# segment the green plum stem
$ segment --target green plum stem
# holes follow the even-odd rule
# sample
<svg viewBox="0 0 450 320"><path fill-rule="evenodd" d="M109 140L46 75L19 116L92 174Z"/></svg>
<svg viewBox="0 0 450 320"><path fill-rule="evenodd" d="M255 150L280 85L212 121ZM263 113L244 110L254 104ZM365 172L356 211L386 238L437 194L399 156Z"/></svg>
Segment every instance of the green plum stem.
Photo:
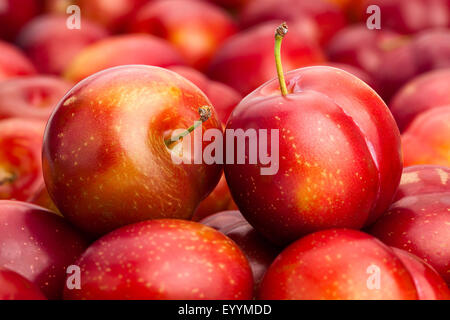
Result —
<svg viewBox="0 0 450 320"><path fill-rule="evenodd" d="M287 33L288 31L288 27L285 21L276 29L275 36L275 47L274 47L276 67L278 76L281 93L285 97L288 93L284 76L281 59L281 44L284 37Z"/></svg>
<svg viewBox="0 0 450 320"><path fill-rule="evenodd" d="M193 124L195 125L190 126L188 129L181 133L175 136L165 140L165 143L167 147L178 141L188 135L204 122L208 120L211 117L212 113L211 108L208 106L203 106L198 109L199 116L200 114L200 119Z"/></svg>

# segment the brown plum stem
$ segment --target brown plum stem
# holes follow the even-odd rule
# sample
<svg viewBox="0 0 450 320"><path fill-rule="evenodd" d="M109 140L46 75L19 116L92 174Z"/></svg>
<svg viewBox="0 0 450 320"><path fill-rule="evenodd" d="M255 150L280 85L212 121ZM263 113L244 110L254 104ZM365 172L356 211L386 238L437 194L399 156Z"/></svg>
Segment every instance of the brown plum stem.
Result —
<svg viewBox="0 0 450 320"><path fill-rule="evenodd" d="M17 179L17 175L13 172L8 171L4 170L6 169L0 168L0 186L1 186L8 183L12 183Z"/></svg>
<svg viewBox="0 0 450 320"><path fill-rule="evenodd" d="M288 31L288 27L285 21L276 29L275 36L275 45L274 49L275 53L275 58L276 66L279 82L281 93L285 97L288 93L284 76L281 59L281 44L284 37L287 33Z"/></svg>
<svg viewBox="0 0 450 320"><path fill-rule="evenodd" d="M208 106L203 106L198 109L199 116L200 114L200 119L197 121L190 127L185 131L174 137L169 138L171 139L166 139L165 142L166 146L168 147L175 142L176 142L189 134L193 131L201 124L206 121L211 117L212 113L211 108Z"/></svg>

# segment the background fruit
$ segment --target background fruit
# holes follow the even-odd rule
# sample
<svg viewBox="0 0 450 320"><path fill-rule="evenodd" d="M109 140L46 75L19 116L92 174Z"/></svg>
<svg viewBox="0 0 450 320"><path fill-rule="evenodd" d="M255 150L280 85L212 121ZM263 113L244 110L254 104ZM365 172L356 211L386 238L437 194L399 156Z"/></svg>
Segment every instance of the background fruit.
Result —
<svg viewBox="0 0 450 320"><path fill-rule="evenodd" d="M445 192L450 190L450 168L442 166L428 165L418 165L404 168L399 186L397 190L394 202L408 196L414 196L424 194Z"/></svg>
<svg viewBox="0 0 450 320"><path fill-rule="evenodd" d="M295 22L307 19L311 19L316 24L319 31L319 39L322 44L327 42L332 36L335 33L346 25L346 19L343 12L333 3L329 1L319 0L309 1L311 0L260 0L249 2L242 11L240 16L241 24L248 27L263 22L273 20L280 20L287 21L290 25Z"/></svg>
<svg viewBox="0 0 450 320"><path fill-rule="evenodd" d="M295 242L285 249L276 259L267 272L262 282L259 297L263 299L296 299L307 300L326 299L333 300L342 299L346 300L395 299L417 299L418 295L412 278L407 269L391 249L372 236L355 230L337 229L332 229L311 234ZM377 284L371 281L371 276L375 270L381 275L378 291L370 287Z"/></svg>
<svg viewBox="0 0 450 320"><path fill-rule="evenodd" d="M222 123L225 125L229 116L234 108L235 108L242 98L241 94L232 88L222 83L208 79L204 74L194 69L184 66L172 66L167 68L179 74L192 82L207 95L214 107Z"/></svg>
<svg viewBox="0 0 450 320"><path fill-rule="evenodd" d="M57 77L40 75L42 76L33 76L19 77L6 80L0 83L0 119L15 117L37 119L47 121L55 106L64 95L72 86L72 84L64 80Z"/></svg>
<svg viewBox="0 0 450 320"><path fill-rule="evenodd" d="M0 199L4 199L27 200L31 195L35 193L43 181L41 160L42 140L45 126L45 122L40 120L30 119L11 118L9 119L0 120Z"/></svg>
<svg viewBox="0 0 450 320"><path fill-rule="evenodd" d="M331 61L351 64L361 68L374 78L377 84L378 93L389 103L391 99L400 88L415 77L425 72L437 69L450 67L450 31L446 29L430 29L409 37L392 31L388 29L370 30L363 24L357 24L341 30L332 38L327 47L327 55Z"/></svg>
<svg viewBox="0 0 450 320"><path fill-rule="evenodd" d="M253 282L251 271L246 258L233 241L213 229L194 222L169 219L142 222L118 229L96 241L81 257L77 262L85 276L82 279L81 290L66 290L64 295L66 299L175 299L179 300L202 299L251 299Z"/></svg>
<svg viewBox="0 0 450 320"><path fill-rule="evenodd" d="M449 245L450 241L450 227L448 223L449 215L450 192L445 192L405 197L394 203L385 215L378 220L369 232L388 245L402 249L414 254L421 258L435 268L436 270L447 283L450 284L450 249Z"/></svg>
<svg viewBox="0 0 450 320"><path fill-rule="evenodd" d="M2 3L0 13L0 25L2 26L0 30L0 38L11 41L13 40L18 32L22 27L26 23L40 12L40 5L39 0L24 0L20 1L14 0L3 0Z"/></svg>
<svg viewBox="0 0 450 320"><path fill-rule="evenodd" d="M256 231L245 219L239 211L222 211L214 214L200 221L200 223L211 227L221 232L234 241L242 250L248 259L253 273L253 277L255 284L255 289L257 289L266 271L280 251L281 249L268 242L265 238L260 235Z"/></svg>
<svg viewBox="0 0 450 320"><path fill-rule="evenodd" d="M402 136L402 146L404 158L404 165L407 166L423 164L433 164L446 166L450 166L450 105L446 107L434 108L419 114L409 126Z"/></svg>
<svg viewBox="0 0 450 320"><path fill-rule="evenodd" d="M433 268L422 260L415 256L403 250L396 248L392 248L394 252L400 259L411 275L414 281L417 291L419 300L450 300L450 291L445 282Z"/></svg>
<svg viewBox="0 0 450 320"><path fill-rule="evenodd" d="M4 268L0 268L0 300L45 300L44 296L37 287L17 273L10 270Z"/></svg>
<svg viewBox="0 0 450 320"><path fill-rule="evenodd" d="M254 27L238 34L226 41L223 46L219 49L212 62L208 73L211 78L225 83L238 91L243 95L246 95L276 75L275 63L273 55L273 33L278 22L269 22ZM302 25L292 24L289 29L290 35L283 44L283 54L282 52L284 67L288 70L323 62L324 58L322 52L315 40Z"/></svg>
<svg viewBox="0 0 450 320"><path fill-rule="evenodd" d="M215 3L229 9L233 11L241 9L245 4L254 0L209 0L209 2Z"/></svg>
<svg viewBox="0 0 450 320"><path fill-rule="evenodd" d="M22 47L37 69L40 73L53 74L57 75L61 74L74 57L85 47L107 36L107 32L100 26L86 19L82 19L82 25L80 29L69 29L66 24L67 22L67 15L41 15L31 21L23 27L17 39L17 43Z"/></svg>
<svg viewBox="0 0 450 320"><path fill-rule="evenodd" d="M415 78L409 82L400 90L397 93L392 100L389 106L394 117L401 131L405 131L417 115L432 108L441 107L450 105L450 69L445 69L441 70L435 70Z"/></svg>
<svg viewBox="0 0 450 320"><path fill-rule="evenodd" d="M82 17L96 22L102 25L112 32L121 32L125 30L128 22L140 8L151 0L117 0L113 1L97 0L94 1L90 0L45 0L46 10L52 13L65 13L68 6L73 5L79 5Z"/></svg>
<svg viewBox="0 0 450 320"><path fill-rule="evenodd" d="M65 78L74 82L77 82L97 72L108 68L122 65L137 64L151 65L155 66L166 67L172 65L185 64L180 54L165 41L156 37L149 35L137 35L131 34L129 35L121 35L110 37L87 47L78 54L69 65L64 73Z"/></svg>
<svg viewBox="0 0 450 320"><path fill-rule="evenodd" d="M19 49L8 43L0 40L0 80L18 76L31 75L36 73L35 69L31 62Z"/></svg>
<svg viewBox="0 0 450 320"><path fill-rule="evenodd" d="M224 175L222 175L220 180L215 188L199 205L196 209L194 214L192 218L193 221L199 221L215 213L226 210L233 210L238 209L232 198Z"/></svg>
<svg viewBox="0 0 450 320"><path fill-rule="evenodd" d="M228 37L232 36L238 30L234 22L223 9L207 3L203 1L172 0L170 1L152 1L139 10L135 17L131 20L130 32L143 32L164 38L182 53L185 59L189 65L202 70L206 69L214 53Z"/></svg>
<svg viewBox="0 0 450 320"><path fill-rule="evenodd" d="M57 299L61 297L67 267L74 263L88 245L86 238L70 226L59 216L41 207L21 202L0 200L0 245L2 249L0 253L0 267L4 267L19 273L41 289L48 298Z"/></svg>
<svg viewBox="0 0 450 320"><path fill-rule="evenodd" d="M365 0L363 6L364 11L361 16L365 16L365 9L370 5L377 5L380 9L381 25L385 28L389 28L404 33L414 33L428 28L439 27L450 27L450 5L447 0Z"/></svg>
<svg viewBox="0 0 450 320"><path fill-rule="evenodd" d="M27 201L28 202L39 206L49 210L62 216L62 214L61 214L48 193L45 183L42 183L41 187L39 188L37 192L30 197Z"/></svg>

